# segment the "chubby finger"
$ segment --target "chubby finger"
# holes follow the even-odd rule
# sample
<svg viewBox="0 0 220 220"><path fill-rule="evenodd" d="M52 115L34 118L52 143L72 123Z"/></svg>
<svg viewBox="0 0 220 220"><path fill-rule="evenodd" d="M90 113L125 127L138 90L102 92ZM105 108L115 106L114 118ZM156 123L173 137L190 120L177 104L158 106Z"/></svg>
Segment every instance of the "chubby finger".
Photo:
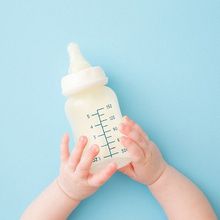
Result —
<svg viewBox="0 0 220 220"><path fill-rule="evenodd" d="M124 122L126 124L130 125L130 126L135 128L141 135L144 139L148 140L149 138L148 136L139 125L127 116L124 116L122 120L122 122Z"/></svg>
<svg viewBox="0 0 220 220"><path fill-rule="evenodd" d="M102 185L117 171L117 167L116 163L113 162L113 163L108 164L106 167L99 172L95 174L92 175L88 180L88 182L91 186L98 187Z"/></svg>
<svg viewBox="0 0 220 220"><path fill-rule="evenodd" d="M69 137L67 133L63 135L60 146L60 158L61 162L66 162L68 160L69 156Z"/></svg>
<svg viewBox="0 0 220 220"><path fill-rule="evenodd" d="M83 151L86 145L88 140L86 136L80 136L79 140L78 140L77 144L72 151L69 159L69 165L71 169L75 170L77 166L80 161Z"/></svg>
<svg viewBox="0 0 220 220"><path fill-rule="evenodd" d="M97 145L92 145L88 151L86 152L85 153L82 158L77 167L76 170L80 175L82 177L87 176L89 174L92 163L95 157L96 157L99 152L99 146Z"/></svg>
<svg viewBox="0 0 220 220"><path fill-rule="evenodd" d="M135 141L128 137L122 136L120 139L121 144L127 148L128 150L129 155L131 158L132 162L137 163L138 163L144 160L145 156L144 150L138 145Z"/></svg>
<svg viewBox="0 0 220 220"><path fill-rule="evenodd" d="M119 127L120 132L125 135L129 137L137 143L138 143L138 145L144 149L147 147L149 140L143 137L138 129L134 126L128 125L130 124L121 123Z"/></svg>

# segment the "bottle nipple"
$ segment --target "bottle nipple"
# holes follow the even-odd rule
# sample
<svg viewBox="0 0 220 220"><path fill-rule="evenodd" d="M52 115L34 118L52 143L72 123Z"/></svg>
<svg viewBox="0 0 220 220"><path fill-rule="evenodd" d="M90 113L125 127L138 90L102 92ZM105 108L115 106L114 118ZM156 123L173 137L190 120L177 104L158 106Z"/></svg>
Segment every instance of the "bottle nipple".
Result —
<svg viewBox="0 0 220 220"><path fill-rule="evenodd" d="M67 48L69 55L70 59L70 63L68 71L69 74L68 74L63 77L61 82L62 92L65 96L68 96L74 94L91 87L97 85L106 85L108 82L108 78L102 68L98 66L91 66L89 62L84 58L80 51L79 46L75 43L70 43Z"/></svg>
<svg viewBox="0 0 220 220"><path fill-rule="evenodd" d="M91 67L91 66L88 61L84 58L80 51L79 46L75 43L70 43L68 46L68 51L70 59L69 71L68 69L69 74L76 73L84 69Z"/></svg>

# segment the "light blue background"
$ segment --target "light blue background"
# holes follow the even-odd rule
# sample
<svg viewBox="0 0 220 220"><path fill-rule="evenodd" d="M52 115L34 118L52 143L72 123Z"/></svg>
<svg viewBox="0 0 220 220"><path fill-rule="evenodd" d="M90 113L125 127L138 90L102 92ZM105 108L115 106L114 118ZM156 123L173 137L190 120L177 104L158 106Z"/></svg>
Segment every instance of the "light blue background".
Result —
<svg viewBox="0 0 220 220"><path fill-rule="evenodd" d="M1 102L0 115L0 139L1 143L0 164L0 220L18 219L25 208L58 174L59 160L59 144L61 136L65 131L71 132L63 110L65 99L61 94L60 79L67 72L68 62L66 47L70 41L78 42L83 52L92 64L102 66L109 77L109 84L117 93L123 114L126 114L138 122L158 145L167 160L195 182L206 194L220 217L220 63L220 2L216 0L172 0L157 0L151 1L137 0L87 1L83 0L77 1L65 0L59 1L27 0L11 1L0 2L0 98ZM84 201L75 211L70 218L79 220L92 219L101 220L124 219L128 220L165 219L164 213L147 189L143 186L118 173L92 197Z"/></svg>

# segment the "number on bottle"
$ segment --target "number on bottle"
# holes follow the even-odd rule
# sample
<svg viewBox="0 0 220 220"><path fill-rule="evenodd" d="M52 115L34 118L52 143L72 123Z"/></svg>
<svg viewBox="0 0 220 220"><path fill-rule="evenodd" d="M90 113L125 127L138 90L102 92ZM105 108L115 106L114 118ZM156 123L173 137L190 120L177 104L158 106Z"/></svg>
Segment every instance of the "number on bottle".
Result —
<svg viewBox="0 0 220 220"><path fill-rule="evenodd" d="M127 148L122 148L121 151L123 153L127 152Z"/></svg>
<svg viewBox="0 0 220 220"><path fill-rule="evenodd" d="M112 108L112 105L111 104L107 104L106 107L108 109Z"/></svg>
<svg viewBox="0 0 220 220"><path fill-rule="evenodd" d="M99 157L95 157L93 160L93 162L97 162L101 160L101 158Z"/></svg>
<svg viewBox="0 0 220 220"><path fill-rule="evenodd" d="M109 117L110 120L114 120L115 118L115 116L113 115Z"/></svg>

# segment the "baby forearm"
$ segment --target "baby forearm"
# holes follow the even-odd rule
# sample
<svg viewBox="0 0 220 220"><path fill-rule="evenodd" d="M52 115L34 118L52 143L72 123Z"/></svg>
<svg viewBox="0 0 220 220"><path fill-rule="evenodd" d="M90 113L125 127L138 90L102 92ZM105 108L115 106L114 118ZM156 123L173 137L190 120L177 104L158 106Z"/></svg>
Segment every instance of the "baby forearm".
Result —
<svg viewBox="0 0 220 220"><path fill-rule="evenodd" d="M30 205L25 211L21 218L21 220L40 220L38 219L45 220L63 220L67 218L71 212L79 203L79 202L72 200L66 195L64 193L59 187L55 179L55 181L44 190L35 201L33 201Z"/></svg>
<svg viewBox="0 0 220 220"><path fill-rule="evenodd" d="M172 167L168 165L161 177L153 184L148 187L152 193L159 202L170 220L182 220L189 219L210 220L215 220L217 219L213 210L208 201L202 192L188 179Z"/></svg>

